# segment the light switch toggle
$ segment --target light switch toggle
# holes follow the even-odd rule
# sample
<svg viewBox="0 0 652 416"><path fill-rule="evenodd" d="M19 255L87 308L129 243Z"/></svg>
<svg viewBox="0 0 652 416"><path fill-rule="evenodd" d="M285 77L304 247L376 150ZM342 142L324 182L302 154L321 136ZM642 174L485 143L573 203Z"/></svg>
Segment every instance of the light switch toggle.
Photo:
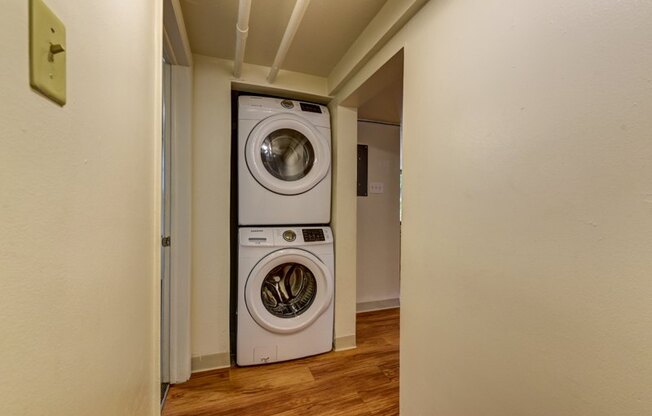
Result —
<svg viewBox="0 0 652 416"><path fill-rule="evenodd" d="M60 44L54 44L50 43L50 45L48 57L48 61L50 62L54 62L54 55L61 53L65 51L64 47Z"/></svg>
<svg viewBox="0 0 652 416"><path fill-rule="evenodd" d="M62 106L66 104L66 64L68 52L65 25L44 2L44 0L29 0L29 21L30 83L31 87L56 103Z"/></svg>

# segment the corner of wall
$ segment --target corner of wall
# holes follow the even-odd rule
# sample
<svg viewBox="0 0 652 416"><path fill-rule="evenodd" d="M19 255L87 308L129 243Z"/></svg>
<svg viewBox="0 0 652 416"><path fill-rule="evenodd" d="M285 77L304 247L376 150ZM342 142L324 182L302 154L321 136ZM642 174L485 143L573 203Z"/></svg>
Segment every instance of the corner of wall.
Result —
<svg viewBox="0 0 652 416"><path fill-rule="evenodd" d="M332 225L335 241L336 277L335 338L349 340L342 342L355 345L356 323L356 180L357 171L356 158L351 156L357 154L357 109L332 103L329 107L332 117L333 167Z"/></svg>

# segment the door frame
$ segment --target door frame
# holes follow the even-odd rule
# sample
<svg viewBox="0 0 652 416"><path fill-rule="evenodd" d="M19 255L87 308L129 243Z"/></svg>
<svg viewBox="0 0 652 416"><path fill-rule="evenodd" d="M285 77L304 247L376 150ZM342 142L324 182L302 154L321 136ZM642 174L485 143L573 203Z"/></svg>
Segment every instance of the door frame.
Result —
<svg viewBox="0 0 652 416"><path fill-rule="evenodd" d="M190 304L191 291L192 197L192 68L178 65L170 65L171 104L170 108L171 136L171 163L173 167L171 177L171 234L170 322L170 384L186 382L191 376L191 327Z"/></svg>
<svg viewBox="0 0 652 416"><path fill-rule="evenodd" d="M164 384L169 384L170 380L170 306L171 250L169 246L163 244L164 239L171 234L171 170L171 119L170 115L171 105L171 71L169 63L163 62L162 75L162 96L163 100L162 111L161 178L161 234L160 255L161 266L160 281L160 370L160 380L162 391L161 401L165 396Z"/></svg>
<svg viewBox="0 0 652 416"><path fill-rule="evenodd" d="M170 252L170 275L169 364L169 382L173 384L187 381L191 374L191 343L190 296L191 286L192 168L192 121L193 59L179 0L163 0L163 31L162 42L163 56L170 65L170 107L169 111L171 142L171 163L173 167L170 180L172 191L171 197Z"/></svg>

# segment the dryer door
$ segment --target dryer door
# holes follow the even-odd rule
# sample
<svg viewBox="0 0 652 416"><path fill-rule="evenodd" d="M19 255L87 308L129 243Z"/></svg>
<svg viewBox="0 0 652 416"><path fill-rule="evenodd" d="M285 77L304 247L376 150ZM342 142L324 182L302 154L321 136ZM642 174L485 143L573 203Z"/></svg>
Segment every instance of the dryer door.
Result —
<svg viewBox="0 0 652 416"><path fill-rule="evenodd" d="M331 274L325 264L311 253L300 249L281 249L266 256L256 265L250 274L246 283L244 297L248 311L255 321L262 327L274 333L292 333L300 331L314 322L328 307L332 301L333 295L333 280Z"/></svg>
<svg viewBox="0 0 652 416"><path fill-rule="evenodd" d="M245 146L245 158L249 170L258 183L273 192L285 195L294 195L303 193L313 188L326 176L330 168L330 148L329 141L310 122L299 116L292 114L279 114L263 120L252 130Z"/></svg>

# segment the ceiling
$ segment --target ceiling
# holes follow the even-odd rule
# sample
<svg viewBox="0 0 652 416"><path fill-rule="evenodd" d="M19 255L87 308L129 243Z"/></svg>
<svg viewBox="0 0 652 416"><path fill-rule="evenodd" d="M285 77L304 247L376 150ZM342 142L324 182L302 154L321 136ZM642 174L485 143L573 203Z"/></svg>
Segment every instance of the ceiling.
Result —
<svg viewBox="0 0 652 416"><path fill-rule="evenodd" d="M351 45L382 7L388 0L312 0L305 14L281 69L300 72L324 77L328 75ZM191 48L194 53L226 59L234 58L236 24L238 11L238 0L181 0L182 11ZM271 66L295 4L295 0L253 0L249 23L249 32L245 53L244 62L258 65Z"/></svg>

